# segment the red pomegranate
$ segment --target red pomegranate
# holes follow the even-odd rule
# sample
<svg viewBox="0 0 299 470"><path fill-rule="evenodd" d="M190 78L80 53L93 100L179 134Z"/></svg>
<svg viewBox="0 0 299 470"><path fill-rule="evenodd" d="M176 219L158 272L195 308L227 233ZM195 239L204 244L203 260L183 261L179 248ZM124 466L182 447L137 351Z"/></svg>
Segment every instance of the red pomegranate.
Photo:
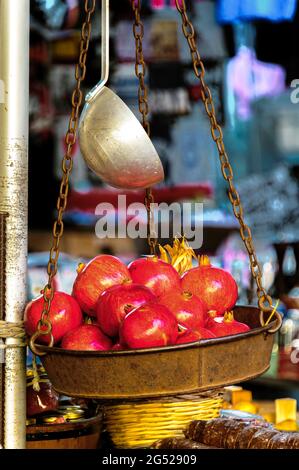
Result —
<svg viewBox="0 0 299 470"><path fill-rule="evenodd" d="M94 325L90 325L84 324L66 334L63 339L61 345L62 349L73 350L82 350L87 351L98 350L104 351L112 349L112 341L106 336L102 332L99 327Z"/></svg>
<svg viewBox="0 0 299 470"><path fill-rule="evenodd" d="M240 333L246 332L250 330L249 326L243 323L239 322L234 319L233 312L226 312L223 317L210 318L205 326L217 337L233 335Z"/></svg>
<svg viewBox="0 0 299 470"><path fill-rule="evenodd" d="M173 314L164 306L159 304L154 303L152 304L146 304L130 312L124 319L120 328L120 342L130 348L146 348L163 346L175 344L178 333L178 324Z"/></svg>
<svg viewBox="0 0 299 470"><path fill-rule="evenodd" d="M196 296L189 292L178 291L168 292L165 296L160 297L159 302L167 307L175 316L179 325L187 329L197 329L204 326L207 316L207 309L203 302Z"/></svg>
<svg viewBox="0 0 299 470"><path fill-rule="evenodd" d="M83 316L78 302L71 296L62 292L55 292L51 304L49 317L52 324L52 334L54 339L54 343L58 343L66 333L82 324L83 322ZM44 299L42 295L27 304L24 315L24 320L26 332L30 337L36 330L37 324L40 319L44 305ZM40 336L39 340L41 343L48 344L50 339L48 334L47 336Z"/></svg>
<svg viewBox="0 0 299 470"><path fill-rule="evenodd" d="M76 299L84 312L91 316L96 316L96 305L100 294L111 286L131 282L130 274L126 266L117 258L113 256L104 254L97 256L86 265L80 264L77 270L78 274L73 286L73 295Z"/></svg>
<svg viewBox="0 0 299 470"><path fill-rule="evenodd" d="M199 328L196 330L187 330L181 334L179 336L177 340L176 344L183 344L191 342L195 342L200 340L203 339L215 338L216 336L212 332L205 328Z"/></svg>
<svg viewBox="0 0 299 470"><path fill-rule="evenodd" d="M156 298L152 292L147 287L131 283L133 284L128 284L113 286L108 289L101 294L98 300L96 312L97 314L98 323L104 333L111 337L114 337L118 335L121 322L128 312L149 302L155 302Z"/></svg>
<svg viewBox="0 0 299 470"><path fill-rule="evenodd" d="M53 388L53 387L49 381L44 382L42 380L39 384L40 390L35 392L32 385L27 384L26 393L26 409L28 417L35 416L47 412L55 411L59 406L59 396L57 392Z"/></svg>
<svg viewBox="0 0 299 470"><path fill-rule="evenodd" d="M209 312L212 311L217 315L221 315L226 311L232 308L236 303L238 296L238 290L236 282L230 273L222 269L211 266L208 256L200 256L200 267L193 268L185 273L182 277L182 286L183 290L191 292L202 300L205 304Z"/></svg>
<svg viewBox="0 0 299 470"><path fill-rule="evenodd" d="M168 263L161 260L158 257L155 256L151 257L139 258L132 262L128 267L133 282L144 285L150 289L156 297L160 297L168 292L171 292L177 289L181 290L181 284L178 272Z"/></svg>

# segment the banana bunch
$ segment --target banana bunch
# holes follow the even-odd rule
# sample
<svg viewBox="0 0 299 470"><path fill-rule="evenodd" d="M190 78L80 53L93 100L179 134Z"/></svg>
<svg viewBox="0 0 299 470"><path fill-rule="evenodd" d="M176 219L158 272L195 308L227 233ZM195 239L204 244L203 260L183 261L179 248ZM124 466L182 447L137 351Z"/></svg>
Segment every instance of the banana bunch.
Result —
<svg viewBox="0 0 299 470"><path fill-rule="evenodd" d="M178 272L181 275L193 267L192 262L193 259L197 259L193 249L189 245L184 236L180 238L175 238L172 247L168 244L163 246L159 245L160 259L172 265Z"/></svg>

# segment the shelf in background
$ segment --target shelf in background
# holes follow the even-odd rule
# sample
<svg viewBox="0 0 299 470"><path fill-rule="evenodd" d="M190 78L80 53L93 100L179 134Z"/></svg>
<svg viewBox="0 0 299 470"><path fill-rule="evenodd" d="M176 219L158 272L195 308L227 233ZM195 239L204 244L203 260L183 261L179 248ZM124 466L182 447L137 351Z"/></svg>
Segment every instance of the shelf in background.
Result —
<svg viewBox="0 0 299 470"><path fill-rule="evenodd" d="M70 193L68 205L68 210L79 210L94 213L95 207L102 202L110 203L116 207L118 203L118 196L125 195L127 205L132 203L144 201L144 190L139 190L133 191L102 188L98 189L93 189L85 192L72 190ZM153 188L153 193L155 200L155 202L160 203L162 202L169 203L182 200L199 199L210 199L213 195L213 190L211 185L208 183L194 184L185 184L173 186L166 186L159 188Z"/></svg>

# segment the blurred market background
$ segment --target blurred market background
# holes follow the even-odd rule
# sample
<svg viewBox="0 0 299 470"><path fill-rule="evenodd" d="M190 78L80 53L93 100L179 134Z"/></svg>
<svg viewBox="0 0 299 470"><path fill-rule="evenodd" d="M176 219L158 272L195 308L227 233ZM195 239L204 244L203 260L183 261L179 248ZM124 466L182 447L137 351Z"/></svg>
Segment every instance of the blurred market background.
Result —
<svg viewBox="0 0 299 470"><path fill-rule="evenodd" d="M299 121L299 80L299 32L299 8L296 0L192 0L187 3L195 27L198 46L206 67L206 80L213 93L218 118L223 126L226 146L234 169L234 173L243 201L246 219L250 223L263 272L265 285L275 299L281 298L279 309L284 314L284 322L274 348L271 369L265 376L248 385L258 397L299 396L299 364L290 363L290 352L299 348ZM215 144L211 138L208 121L201 101L199 84L194 75L186 42L181 32L180 19L173 0L143 0L143 20L145 28L144 51L147 67L146 81L149 89L151 132L153 142L164 165L165 181L154 189L156 202L204 202L203 252L211 256L213 263L230 270L239 284L239 303L255 302L254 286L250 277L248 259L239 235L237 222L233 216L221 173ZM30 97L29 282L28 298L35 297L46 282L46 269L60 175L60 162L65 150L64 138L69 118L71 93L74 85L74 65L77 60L84 6L83 0L31 0ZM60 267L56 281L59 289L70 293L78 262L101 253L113 253L127 262L148 251L145 240L119 239L98 239L95 234L96 217L95 208L101 201L117 205L117 194L124 194L102 183L86 166L76 144L68 209L66 215ZM133 15L129 0L111 0L111 72L109 85L130 107L138 117L137 80L134 73L135 55L132 27ZM100 79L100 12L98 7L94 20L85 84L86 92ZM128 202L143 201L143 192L128 194ZM117 222L125 215L117 214Z"/></svg>

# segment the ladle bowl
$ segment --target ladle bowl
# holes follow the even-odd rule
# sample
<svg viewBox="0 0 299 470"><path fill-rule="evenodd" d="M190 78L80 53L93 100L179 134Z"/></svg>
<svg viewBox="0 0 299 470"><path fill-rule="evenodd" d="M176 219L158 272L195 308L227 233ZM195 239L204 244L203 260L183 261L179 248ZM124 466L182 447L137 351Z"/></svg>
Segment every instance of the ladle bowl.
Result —
<svg viewBox="0 0 299 470"><path fill-rule="evenodd" d="M112 91L104 86L95 99L85 105L81 118L79 130L80 148L86 162L90 169L96 173L102 180L114 187L128 189L136 189L149 187L163 180L164 176L163 168L158 155L149 137L135 116L122 100Z"/></svg>
<svg viewBox="0 0 299 470"><path fill-rule="evenodd" d="M86 96L86 102L79 122L79 142L82 155L88 167L105 182L117 188L132 189L148 188L164 179L164 171L159 157L149 137L141 124L124 102L112 91L105 86L109 76L109 0L102 0L102 57L101 80Z"/></svg>

